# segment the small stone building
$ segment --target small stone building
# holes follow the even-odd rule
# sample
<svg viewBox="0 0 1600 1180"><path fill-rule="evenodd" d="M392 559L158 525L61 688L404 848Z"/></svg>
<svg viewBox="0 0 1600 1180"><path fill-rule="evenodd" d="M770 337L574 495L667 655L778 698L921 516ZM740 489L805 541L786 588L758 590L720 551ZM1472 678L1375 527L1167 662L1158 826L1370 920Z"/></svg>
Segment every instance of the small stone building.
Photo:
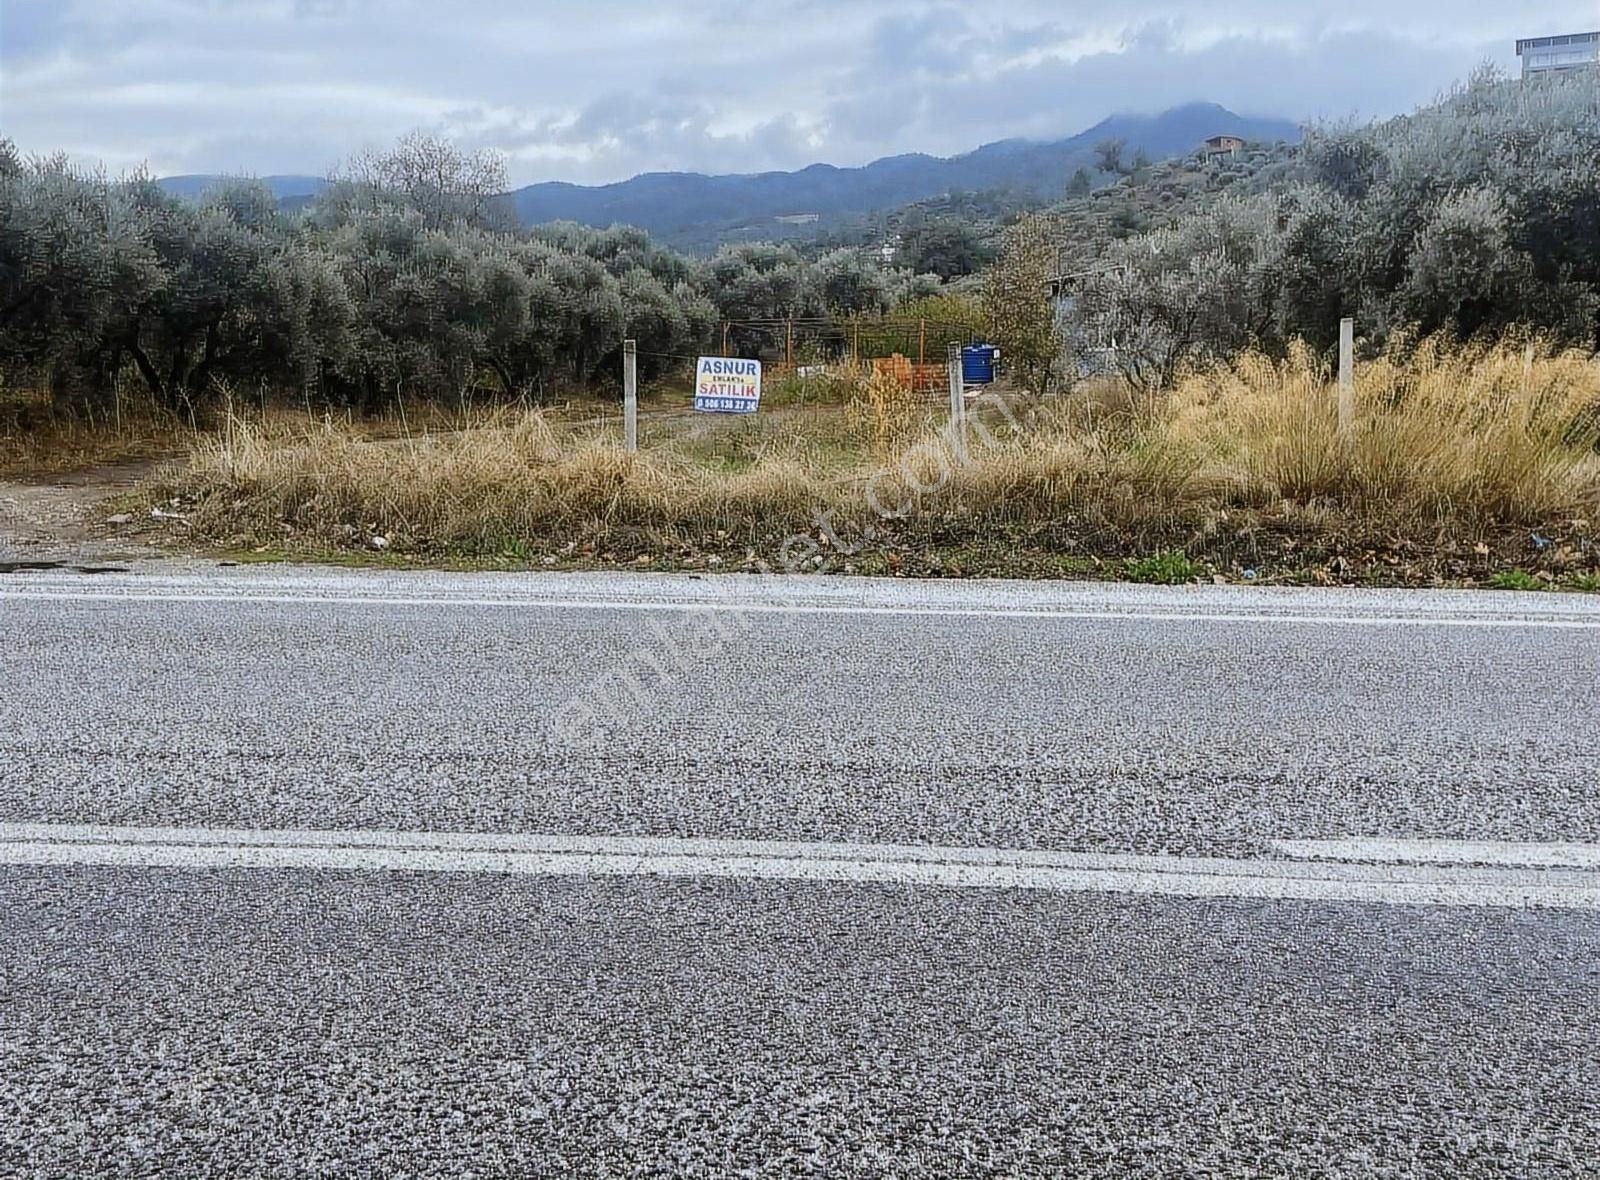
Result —
<svg viewBox="0 0 1600 1180"><path fill-rule="evenodd" d="M1205 142L1204 149L1207 160L1238 156L1244 149L1247 143L1243 138L1233 135L1219 135L1208 138Z"/></svg>

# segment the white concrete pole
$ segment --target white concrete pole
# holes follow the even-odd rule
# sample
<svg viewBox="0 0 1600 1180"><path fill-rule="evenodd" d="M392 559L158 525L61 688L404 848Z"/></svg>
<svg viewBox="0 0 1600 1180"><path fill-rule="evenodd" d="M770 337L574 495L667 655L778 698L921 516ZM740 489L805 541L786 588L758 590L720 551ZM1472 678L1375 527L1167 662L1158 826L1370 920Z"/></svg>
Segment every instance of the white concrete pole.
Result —
<svg viewBox="0 0 1600 1180"><path fill-rule="evenodd" d="M1353 435L1355 424L1354 347L1354 324L1352 318L1343 318L1340 322L1339 345L1339 387L1338 422L1340 436L1348 440Z"/></svg>
<svg viewBox="0 0 1600 1180"><path fill-rule="evenodd" d="M967 445L965 425L965 410L961 347L959 343L949 342L947 351L949 382L951 444L957 461L965 463L967 457Z"/></svg>
<svg viewBox="0 0 1600 1180"><path fill-rule="evenodd" d="M625 443L627 452L634 452L638 450L637 431L637 357L636 340L628 339L623 343Z"/></svg>

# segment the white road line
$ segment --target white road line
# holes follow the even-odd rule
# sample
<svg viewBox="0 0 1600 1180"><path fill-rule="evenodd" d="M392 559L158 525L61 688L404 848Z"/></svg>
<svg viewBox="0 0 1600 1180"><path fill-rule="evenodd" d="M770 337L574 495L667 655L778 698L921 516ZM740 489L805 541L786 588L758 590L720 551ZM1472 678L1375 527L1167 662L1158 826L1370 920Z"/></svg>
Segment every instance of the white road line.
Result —
<svg viewBox="0 0 1600 1180"><path fill-rule="evenodd" d="M697 877L919 886L1109 892L1174 896L1369 902L1384 904L1554 908L1600 912L1600 873L1529 869L1331 864L1219 858L1073 853L998 849L630 837L586 837L460 833L142 828L44 824L0 824L0 865L437 872L552 875Z"/></svg>
<svg viewBox="0 0 1600 1180"><path fill-rule="evenodd" d="M1422 614L1410 615L1321 614L1203 610L1127 610L1056 607L917 606L862 603L805 603L774 601L712 601L630 600L603 598L502 598L454 596L410 596L316 593L108 591L0 587L0 599L90 602L241 603L402 607L455 607L529 610L624 611L640 612L891 616L1063 620L1110 622L1185 622L1265 625L1538 629L1600 629L1600 615L1502 616Z"/></svg>
<svg viewBox="0 0 1600 1180"><path fill-rule="evenodd" d="M1546 843L1389 838L1345 838L1325 840L1281 840L1272 842L1274 849L1285 856L1304 860L1428 864L1479 865L1570 868L1600 871L1600 844L1564 842Z"/></svg>

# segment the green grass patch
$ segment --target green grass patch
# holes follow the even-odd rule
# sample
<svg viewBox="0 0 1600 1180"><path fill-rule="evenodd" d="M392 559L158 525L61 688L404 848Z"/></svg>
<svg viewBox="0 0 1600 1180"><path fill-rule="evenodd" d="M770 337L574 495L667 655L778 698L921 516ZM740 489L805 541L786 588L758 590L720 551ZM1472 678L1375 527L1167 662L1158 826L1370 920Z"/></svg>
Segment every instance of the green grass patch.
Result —
<svg viewBox="0 0 1600 1180"><path fill-rule="evenodd" d="M1491 589L1517 591L1542 591L1548 588L1546 583L1526 571L1519 569L1497 572L1489 579L1487 584Z"/></svg>
<svg viewBox="0 0 1600 1180"><path fill-rule="evenodd" d="M1191 582L1203 572L1182 550L1168 550L1144 558L1130 559L1125 562L1123 572L1127 580L1139 583L1171 585Z"/></svg>

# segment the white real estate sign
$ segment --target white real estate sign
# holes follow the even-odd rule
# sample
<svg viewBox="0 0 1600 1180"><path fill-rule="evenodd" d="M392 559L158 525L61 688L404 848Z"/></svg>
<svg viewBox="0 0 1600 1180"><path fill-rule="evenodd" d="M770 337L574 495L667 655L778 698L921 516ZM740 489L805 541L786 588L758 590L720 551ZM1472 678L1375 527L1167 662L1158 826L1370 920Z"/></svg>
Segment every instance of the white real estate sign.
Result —
<svg viewBox="0 0 1600 1180"><path fill-rule="evenodd" d="M700 357L697 364L695 392L695 410L703 412L728 413L754 413L758 409L761 392L761 365L760 361L720 357Z"/></svg>

